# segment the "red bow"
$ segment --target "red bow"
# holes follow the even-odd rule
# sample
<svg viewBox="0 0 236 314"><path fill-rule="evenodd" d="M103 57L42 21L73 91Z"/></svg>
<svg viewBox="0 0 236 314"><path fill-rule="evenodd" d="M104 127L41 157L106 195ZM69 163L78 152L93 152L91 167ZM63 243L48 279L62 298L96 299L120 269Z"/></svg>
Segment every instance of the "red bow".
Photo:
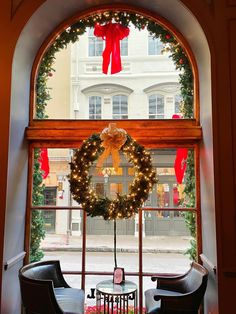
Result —
<svg viewBox="0 0 236 314"><path fill-rule="evenodd" d="M103 73L107 75L109 65L110 63L110 57L111 59L111 74L114 74L119 72L122 70L120 52L120 40L121 40L129 35L129 28L125 27L118 23L113 23L109 22L108 24L101 26L100 24L96 24L95 27L94 31L94 35L98 37L101 37L106 40L106 44L105 48L103 52Z"/></svg>
<svg viewBox="0 0 236 314"><path fill-rule="evenodd" d="M176 156L174 165L175 171L176 179L179 184L181 184L183 179L184 175L187 165L188 149L186 148L178 148L176 151ZM171 117L175 119L180 118L181 118L181 116L177 114L175 114Z"/></svg>

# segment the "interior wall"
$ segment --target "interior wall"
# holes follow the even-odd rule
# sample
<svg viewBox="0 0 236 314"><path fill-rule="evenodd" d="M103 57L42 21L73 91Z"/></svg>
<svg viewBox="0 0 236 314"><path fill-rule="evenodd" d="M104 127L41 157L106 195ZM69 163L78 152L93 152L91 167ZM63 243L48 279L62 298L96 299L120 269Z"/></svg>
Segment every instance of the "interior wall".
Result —
<svg viewBox="0 0 236 314"><path fill-rule="evenodd" d="M11 263L3 274L3 281L4 288L2 296L13 309L19 308L20 297L18 291L18 283L15 279L18 275L19 264L22 260L17 261L17 256L21 255L23 258L24 250L25 214L26 206L27 184L28 153L27 144L24 138L24 130L28 123L29 107L25 106L26 101L29 97L29 79L23 74L26 72L30 72L31 66L24 57L24 50L21 46L21 55L19 52L18 56L13 65L13 73L17 73L17 76L13 74L13 79L12 83L15 88L11 98L12 105L10 109L11 116L10 131L9 160L7 191L7 205L6 203L7 212L5 220L6 225L4 239L4 265ZM17 289L12 289L12 286L8 283L16 281ZM16 259L16 263L12 263L12 259ZM14 309L13 312L5 312L8 313L15 313Z"/></svg>
<svg viewBox="0 0 236 314"><path fill-rule="evenodd" d="M4 254L4 261L8 260L16 255L23 250L24 229L24 218L26 199L27 165L27 145L24 141L23 137L25 127L28 123L29 99L29 85L31 68L36 54L41 44L59 23L73 14L77 13L94 5L107 3L109 1L81 1L73 0L69 1L59 0L48 0L42 4L40 8L34 13L24 28L19 38L15 51L13 64L12 77L11 118L9 157L8 163L9 165L5 233ZM202 169L208 167L210 176L207 178L202 177L202 181L203 187L211 182L212 189L203 194L203 203L202 210L208 212L208 219L214 219L214 202L213 179L212 148L211 114L210 110L211 106L210 92L211 90L210 81L210 56L207 42L202 30L196 20L190 12L180 1L174 0L168 0L164 1L152 0L145 2L141 0L131 0L124 3L127 4L144 7L163 16L176 26L181 33L185 36L197 58L200 63L199 66L200 77L205 79L201 85L201 98L208 113L202 116L202 121L208 131L204 137L204 142L202 146L201 154L207 157L201 165ZM17 278L17 270L22 264L21 260L11 268L4 272L2 285L3 291L1 313L6 314L16 314L20 313L20 305L19 290ZM207 228L207 234L210 235L211 242L209 246L205 242L203 247L206 254L216 264L214 220L209 228ZM215 293L212 303L217 304L216 294ZM122 3L122 1L112 1L116 3ZM205 227L203 224L203 234ZM211 207L209 211L209 203Z"/></svg>
<svg viewBox="0 0 236 314"><path fill-rule="evenodd" d="M209 86L209 82L211 82L211 77L210 68L204 68L204 61L205 57L203 54L200 59L201 60L200 65L203 69L200 68L200 102L201 106L200 109L201 123L203 134L203 140L200 147L200 172L201 210L203 254L204 258L203 263L209 272L208 285L205 297L205 313L218 313L218 309L216 300L218 300L217 279L217 275L212 267L214 266L217 270L217 261L216 238L215 200L214 185L210 183L214 182L213 163L213 145L212 122L212 107L207 104L212 103L211 95L208 90Z"/></svg>

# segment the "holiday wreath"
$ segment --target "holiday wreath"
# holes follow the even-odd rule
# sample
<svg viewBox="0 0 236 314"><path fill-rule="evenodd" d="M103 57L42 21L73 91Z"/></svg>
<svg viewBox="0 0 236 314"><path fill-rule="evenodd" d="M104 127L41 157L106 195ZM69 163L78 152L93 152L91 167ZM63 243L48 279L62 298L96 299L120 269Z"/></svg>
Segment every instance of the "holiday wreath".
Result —
<svg viewBox="0 0 236 314"><path fill-rule="evenodd" d="M104 145L105 140L103 141L101 136L104 131L109 133L109 128L105 128L101 134L93 134L88 139L84 141L80 149L75 151L72 162L70 163L71 171L69 176L70 188L74 201L75 199L90 216L103 216L104 219L129 218L135 214L147 199L150 192L157 181L155 169L153 169L150 154L144 147L140 145L127 134L126 134L124 143L121 147L117 147L113 150L108 146ZM125 155L129 162L133 164L135 171L135 176L133 181L129 187L129 194L125 195L117 194L116 199L112 200L106 197L99 197L91 185L92 176L89 174L89 170L93 163L103 154L105 158L110 153L115 155L118 151L118 149ZM107 142L113 139L116 144L118 139L111 136ZM123 129L115 129L119 131Z"/></svg>

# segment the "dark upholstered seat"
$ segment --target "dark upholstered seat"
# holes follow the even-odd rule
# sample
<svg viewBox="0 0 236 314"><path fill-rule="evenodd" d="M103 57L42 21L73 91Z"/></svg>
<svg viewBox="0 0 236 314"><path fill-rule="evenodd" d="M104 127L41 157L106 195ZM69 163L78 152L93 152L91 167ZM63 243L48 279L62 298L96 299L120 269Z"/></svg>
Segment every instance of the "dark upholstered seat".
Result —
<svg viewBox="0 0 236 314"><path fill-rule="evenodd" d="M84 290L71 288L66 282L62 274L59 261L44 261L42 262L32 263L21 268L19 272L19 276L21 291L23 305L25 309L26 314L84 314Z"/></svg>
<svg viewBox="0 0 236 314"><path fill-rule="evenodd" d="M156 289L150 289L145 292L146 313L151 314L197 314L206 289L207 283L208 273L206 269L202 266L197 263L193 262L190 269L186 274L178 276L170 277L164 276L156 277L152 277L152 281L157 281Z"/></svg>

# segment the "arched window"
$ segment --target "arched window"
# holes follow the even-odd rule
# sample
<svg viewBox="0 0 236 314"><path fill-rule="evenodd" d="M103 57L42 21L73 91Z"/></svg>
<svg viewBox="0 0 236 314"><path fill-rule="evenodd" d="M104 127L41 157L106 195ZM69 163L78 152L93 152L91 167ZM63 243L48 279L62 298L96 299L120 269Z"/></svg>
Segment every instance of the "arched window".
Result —
<svg viewBox="0 0 236 314"><path fill-rule="evenodd" d="M135 217L119 222L119 234L123 236L122 241L134 246L134 253L131 258L123 260L127 276L132 276L133 280L140 283L139 298L142 307L142 297L146 282L150 281L150 274L156 272L150 266L148 253L143 248L145 244L142 238L145 234L145 241L149 240L155 251L157 246L147 237L178 235L191 236L185 224L185 213L190 213L193 222L200 211L199 200L199 178L194 178L199 174L198 151L198 143L201 139L201 129L198 119L198 102L193 106L193 86L197 86L197 78L194 72L195 83L189 87L191 92L183 101L188 103L191 112L181 120L170 118L174 110L174 95L180 91L176 87L180 73L184 75L186 68L188 76L192 73L194 61L188 46L178 49L179 70L175 70L174 62L170 65L168 55L161 58L150 57L147 53L147 42L148 30L142 27L136 38L145 38L145 45L140 41L129 41L129 54L125 59L123 71L116 75L103 75L101 58L88 58L87 41L76 43L75 62L67 62L66 66L62 65L63 56L58 52L57 58L61 58L55 73L50 67L51 59L47 60L51 51L45 43L45 55L40 55L37 60L42 60L41 64L35 64L33 75L37 91L32 104L30 122L26 135L31 142L30 153L35 162L30 165L31 178L29 184L29 200L28 209L33 220L41 221L41 211L52 211L57 214L50 216L57 237L62 235L66 245L71 242L71 237L77 237L79 248L82 252L82 257L73 274L79 278L81 285L88 292L101 277L113 275L113 263L109 261L108 265L94 265L97 256L85 247L93 244L92 239L103 241L103 236L111 241L113 231L112 220L105 221L101 218L88 216L81 206L71 198L68 177L70 170L70 162L75 150L79 148L82 142L95 133L100 133L111 120L117 120L118 127L124 129L138 142L150 150L154 167L158 176L158 182L146 203ZM114 172L111 157L104 164L101 174L97 174L94 168L90 170L92 177L91 184L99 194L112 198L119 193L128 193L130 184L135 176L135 169L124 156L120 156L121 162L120 167ZM95 21L102 18L107 22L107 11L103 10L89 15L85 18L78 17L75 24L68 28L68 21L61 40L59 33L54 39L53 49L66 41L67 36L71 36L73 42L75 33L82 32L90 26L89 33L90 56L100 56L105 42L95 40L91 28ZM191 181L186 175L178 183L175 173L175 159L179 148L187 148L191 170ZM185 43L180 34L167 24L160 26L153 29L163 38L174 40L175 44L179 46L178 37ZM45 206L40 197L43 187L55 187L56 205ZM138 29L143 25L153 25L159 21L147 16L137 15L130 11ZM42 177L45 172L42 166L42 147L47 148L50 170L48 176ZM160 46L152 36L150 54L160 53ZM57 83L56 74L60 69L58 95L53 88ZM55 98L50 101L50 106L45 111L51 89ZM191 182L191 195L186 196L184 189ZM181 265L187 268L189 264L188 258L183 256ZM156 271L173 272L173 268L165 269L166 265ZM168 77L162 74L164 65L168 66ZM117 15L127 20L127 13L122 11ZM100 242L101 254L104 258L104 243ZM166 106L171 103L171 113L166 114ZM76 67L76 71L70 71L71 63ZM67 88L65 96L63 86L75 87ZM70 56L70 51L65 51L66 56ZM153 258L153 266L155 263L156 254ZM38 176L33 175L36 168ZM194 99L199 100L196 93ZM173 53L177 53L176 46ZM48 235L46 240L51 241ZM116 11L113 18L117 17ZM63 111L59 116L58 111Z"/></svg>
<svg viewBox="0 0 236 314"><path fill-rule="evenodd" d="M164 96L159 94L157 94L149 96L149 119L164 119L165 115L164 110Z"/></svg>
<svg viewBox="0 0 236 314"><path fill-rule="evenodd" d="M101 97L97 96L90 96L89 99L89 119L97 120L101 119L102 113Z"/></svg>
<svg viewBox="0 0 236 314"><path fill-rule="evenodd" d="M112 97L112 115L113 119L127 119L128 117L128 97L125 95L116 95Z"/></svg>

